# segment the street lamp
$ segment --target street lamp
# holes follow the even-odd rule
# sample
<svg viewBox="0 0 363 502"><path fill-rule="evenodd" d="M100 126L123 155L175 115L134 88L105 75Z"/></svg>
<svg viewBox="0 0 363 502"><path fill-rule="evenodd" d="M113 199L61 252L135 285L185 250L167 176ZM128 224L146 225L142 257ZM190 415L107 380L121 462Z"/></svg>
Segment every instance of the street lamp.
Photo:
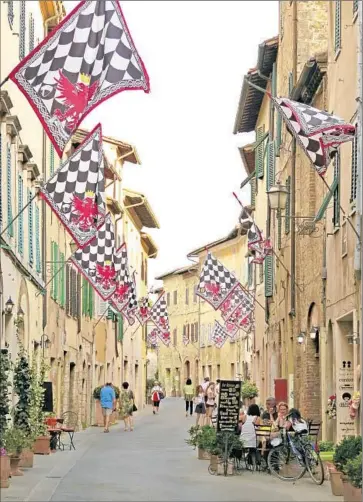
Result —
<svg viewBox="0 0 363 502"><path fill-rule="evenodd" d="M24 312L21 307L20 305L19 308L17 312L17 322L18 324L22 324L24 321Z"/></svg>
<svg viewBox="0 0 363 502"><path fill-rule="evenodd" d="M297 337L297 341L300 346L303 342L304 344L305 334L304 332L300 332Z"/></svg>
<svg viewBox="0 0 363 502"><path fill-rule="evenodd" d="M310 338L313 340L315 340L319 331L318 327L315 327L313 326L310 331Z"/></svg>
<svg viewBox="0 0 363 502"><path fill-rule="evenodd" d="M267 192L268 197L270 206L272 210L284 210L286 207L287 199L289 192L286 186L282 185L279 181L277 184L271 187Z"/></svg>
<svg viewBox="0 0 363 502"><path fill-rule="evenodd" d="M5 315L12 315L13 310L14 306L14 302L12 301L11 297L9 297L5 304L5 311L4 309Z"/></svg>
<svg viewBox="0 0 363 502"><path fill-rule="evenodd" d="M48 335L44 334L41 337L40 344L38 344L42 347L43 357L44 355L45 349L48 349L51 343L50 339L49 339Z"/></svg>

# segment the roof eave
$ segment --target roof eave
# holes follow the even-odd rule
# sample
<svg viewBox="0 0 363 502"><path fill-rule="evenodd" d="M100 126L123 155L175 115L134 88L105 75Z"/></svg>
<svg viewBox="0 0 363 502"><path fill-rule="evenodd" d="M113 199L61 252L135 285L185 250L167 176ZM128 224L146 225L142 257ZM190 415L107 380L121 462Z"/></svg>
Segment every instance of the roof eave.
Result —
<svg viewBox="0 0 363 502"><path fill-rule="evenodd" d="M243 228L241 225L237 225L226 237L220 239L213 242L207 244L195 250L194 250L187 254L187 258L198 256L202 253L215 247L235 239L241 236L246 235L247 229Z"/></svg>

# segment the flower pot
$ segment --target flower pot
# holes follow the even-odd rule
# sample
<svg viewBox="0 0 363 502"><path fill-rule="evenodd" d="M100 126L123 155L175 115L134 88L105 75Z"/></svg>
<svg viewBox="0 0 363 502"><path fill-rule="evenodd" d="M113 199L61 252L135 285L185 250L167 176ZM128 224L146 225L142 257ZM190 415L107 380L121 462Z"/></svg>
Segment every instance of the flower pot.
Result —
<svg viewBox="0 0 363 502"><path fill-rule="evenodd" d="M10 467L10 458L6 455L0 457L0 488L7 488L9 487Z"/></svg>
<svg viewBox="0 0 363 502"><path fill-rule="evenodd" d="M331 462L333 461L334 451L323 451L325 452L320 452L319 454L322 461Z"/></svg>
<svg viewBox="0 0 363 502"><path fill-rule="evenodd" d="M233 462L228 462L227 469L227 473L224 472L225 467L223 462L219 461L217 465L217 475L233 475L234 471L234 466Z"/></svg>
<svg viewBox="0 0 363 502"><path fill-rule="evenodd" d="M331 486L332 494L336 496L343 496L343 483L341 477L341 473L334 468L336 467L330 467L329 470L329 474Z"/></svg>
<svg viewBox="0 0 363 502"><path fill-rule="evenodd" d="M49 455L50 453L50 437L48 436L39 436L35 441L33 448L34 455L35 454Z"/></svg>
<svg viewBox="0 0 363 502"><path fill-rule="evenodd" d="M11 476L23 476L23 472L19 470L20 456L10 456L10 468Z"/></svg>
<svg viewBox="0 0 363 502"><path fill-rule="evenodd" d="M354 487L348 480L343 478L342 482L343 484L343 490L344 502L361 502L362 500L362 490L363 489Z"/></svg>
<svg viewBox="0 0 363 502"><path fill-rule="evenodd" d="M219 459L218 455L211 455L210 458L210 468L213 472L217 472L218 468L218 463Z"/></svg>
<svg viewBox="0 0 363 502"><path fill-rule="evenodd" d="M211 456L209 452L198 447L198 459L201 460L210 460Z"/></svg>
<svg viewBox="0 0 363 502"><path fill-rule="evenodd" d="M20 458L19 467L26 468L31 468L33 467L34 459L34 453L32 449L24 449L21 453Z"/></svg>

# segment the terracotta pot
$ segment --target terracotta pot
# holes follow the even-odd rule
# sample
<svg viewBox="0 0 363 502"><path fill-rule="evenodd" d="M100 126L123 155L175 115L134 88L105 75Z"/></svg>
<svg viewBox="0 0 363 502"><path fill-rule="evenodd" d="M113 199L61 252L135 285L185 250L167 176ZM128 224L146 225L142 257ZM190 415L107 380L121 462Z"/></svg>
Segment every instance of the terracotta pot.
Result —
<svg viewBox="0 0 363 502"><path fill-rule="evenodd" d="M343 483L341 477L341 473L334 468L336 467L330 467L329 469L329 473L331 486L332 494L336 496L343 496Z"/></svg>
<svg viewBox="0 0 363 502"><path fill-rule="evenodd" d="M32 449L24 449L21 454L20 457L19 467L26 468L31 468L33 467L34 459L34 453Z"/></svg>
<svg viewBox="0 0 363 502"><path fill-rule="evenodd" d="M0 488L8 488L10 483L9 484L10 470L10 458L6 455L0 457Z"/></svg>
<svg viewBox="0 0 363 502"><path fill-rule="evenodd" d="M361 502L362 500L362 490L363 489L354 487L348 480L343 478L342 480L343 484L343 490L344 502Z"/></svg>
<svg viewBox="0 0 363 502"><path fill-rule="evenodd" d="M10 456L10 466L11 476L22 476L25 474L19 469L20 457L21 456L15 457L17 456Z"/></svg>
<svg viewBox="0 0 363 502"><path fill-rule="evenodd" d="M50 437L48 436L38 436L34 444L33 449L34 454L50 455Z"/></svg>
<svg viewBox="0 0 363 502"><path fill-rule="evenodd" d="M210 453L198 447L198 459L203 460L210 460L211 456Z"/></svg>

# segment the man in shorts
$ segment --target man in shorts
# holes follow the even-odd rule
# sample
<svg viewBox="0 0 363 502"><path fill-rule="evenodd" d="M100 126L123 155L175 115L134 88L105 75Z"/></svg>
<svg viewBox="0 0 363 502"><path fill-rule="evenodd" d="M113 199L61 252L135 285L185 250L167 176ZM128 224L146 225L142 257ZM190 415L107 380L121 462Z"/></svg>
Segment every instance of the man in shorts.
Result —
<svg viewBox="0 0 363 502"><path fill-rule="evenodd" d="M100 398L100 402L104 419L104 432L107 433L109 432L109 424L110 416L116 408L116 399L115 392L113 388L111 383L107 383L101 388Z"/></svg>

